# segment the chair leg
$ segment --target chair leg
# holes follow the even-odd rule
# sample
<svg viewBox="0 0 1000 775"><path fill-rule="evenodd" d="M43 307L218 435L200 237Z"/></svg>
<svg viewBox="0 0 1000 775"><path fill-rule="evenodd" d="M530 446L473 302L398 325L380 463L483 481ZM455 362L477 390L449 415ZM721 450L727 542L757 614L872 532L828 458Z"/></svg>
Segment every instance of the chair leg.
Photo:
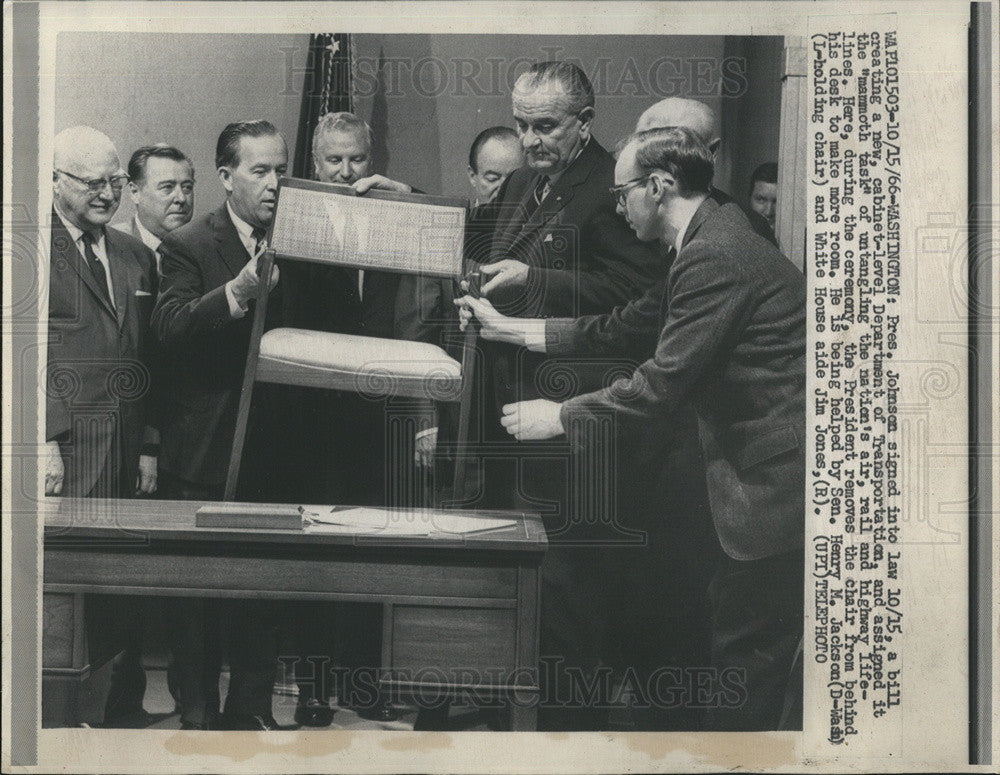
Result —
<svg viewBox="0 0 1000 775"><path fill-rule="evenodd" d="M258 296L256 301L246 364L244 373L233 443L224 495L224 501L231 501L235 498L251 402L256 375L261 340L266 317L267 304L270 291L269 280L275 257L274 250L266 249L261 257Z"/></svg>
<svg viewBox="0 0 1000 775"><path fill-rule="evenodd" d="M466 330L462 356L462 390L460 398L459 421L455 450L453 496L456 501L462 501L465 496L468 449L471 419L471 405L475 379L477 330L471 323Z"/></svg>

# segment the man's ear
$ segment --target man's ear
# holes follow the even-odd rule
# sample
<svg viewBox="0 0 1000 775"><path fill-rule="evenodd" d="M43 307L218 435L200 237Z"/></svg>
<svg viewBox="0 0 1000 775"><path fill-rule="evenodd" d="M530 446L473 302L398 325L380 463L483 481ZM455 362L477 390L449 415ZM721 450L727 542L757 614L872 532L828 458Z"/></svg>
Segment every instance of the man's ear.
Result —
<svg viewBox="0 0 1000 775"><path fill-rule="evenodd" d="M721 146L721 138L715 138L708 144L708 148L713 157L716 157L719 150Z"/></svg>
<svg viewBox="0 0 1000 775"><path fill-rule="evenodd" d="M668 193L676 193L676 178L668 172L662 171L658 171L650 175L651 194L656 202L661 202Z"/></svg>
<svg viewBox="0 0 1000 775"><path fill-rule="evenodd" d="M231 171L227 166L222 166L217 169L219 178L225 190L231 193L233 189Z"/></svg>
<svg viewBox="0 0 1000 775"><path fill-rule="evenodd" d="M137 202L139 193L139 188L137 184L133 181L129 181L129 189L131 196L133 202Z"/></svg>
<svg viewBox="0 0 1000 775"><path fill-rule="evenodd" d="M471 166L467 167L468 177L469 175L470 184L474 182L476 176L475 172Z"/></svg>

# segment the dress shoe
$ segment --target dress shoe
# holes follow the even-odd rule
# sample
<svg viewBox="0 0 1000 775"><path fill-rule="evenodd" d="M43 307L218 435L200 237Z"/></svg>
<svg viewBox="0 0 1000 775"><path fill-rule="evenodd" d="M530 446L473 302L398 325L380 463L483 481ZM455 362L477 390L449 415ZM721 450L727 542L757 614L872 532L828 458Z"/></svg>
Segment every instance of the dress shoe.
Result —
<svg viewBox="0 0 1000 775"><path fill-rule="evenodd" d="M145 728L156 722L161 716L154 716L141 708L134 708L124 712L120 711L111 715L106 715L105 720L102 726L105 728L126 729L140 729Z"/></svg>
<svg viewBox="0 0 1000 775"><path fill-rule="evenodd" d="M327 727L332 723L334 715L334 710L328 706L311 699L308 703L298 705L295 712L294 717L296 724L309 727Z"/></svg>
<svg viewBox="0 0 1000 775"><path fill-rule="evenodd" d="M383 700L378 703L370 706L356 707L354 709L357 715L361 718L367 720L385 722L390 722L398 720L401 715L401 711L397 709L387 700Z"/></svg>
<svg viewBox="0 0 1000 775"><path fill-rule="evenodd" d="M268 714L241 715L223 714L224 729L235 731L282 731L295 729L295 725L280 725L269 712Z"/></svg>

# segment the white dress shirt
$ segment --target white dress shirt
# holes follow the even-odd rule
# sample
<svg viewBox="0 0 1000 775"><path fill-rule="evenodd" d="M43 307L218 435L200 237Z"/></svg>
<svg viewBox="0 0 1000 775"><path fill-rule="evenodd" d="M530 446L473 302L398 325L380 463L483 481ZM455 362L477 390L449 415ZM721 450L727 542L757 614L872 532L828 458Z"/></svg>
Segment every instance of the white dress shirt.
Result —
<svg viewBox="0 0 1000 775"><path fill-rule="evenodd" d="M108 291L112 306L116 306L114 302L115 297L111 269L106 250L105 230L101 229L90 233L98 238L91 244L95 255L104 268ZM86 251L83 239L84 231L72 224L61 212L58 205L54 205L55 210L77 247L81 256L86 260Z"/></svg>
<svg viewBox="0 0 1000 775"><path fill-rule="evenodd" d="M158 275L162 274L161 267L161 257L159 251L159 247L162 241L145 227L141 222L137 214L133 219L134 229L139 236L142 242L154 253Z"/></svg>
<svg viewBox="0 0 1000 775"><path fill-rule="evenodd" d="M236 215L228 201L226 205L228 213L237 231L240 240L250 257L253 257L258 246L253 237L254 227ZM247 313L247 307L240 305L235 298L228 282L225 286L225 293L229 306L231 317L236 318L241 318Z"/></svg>

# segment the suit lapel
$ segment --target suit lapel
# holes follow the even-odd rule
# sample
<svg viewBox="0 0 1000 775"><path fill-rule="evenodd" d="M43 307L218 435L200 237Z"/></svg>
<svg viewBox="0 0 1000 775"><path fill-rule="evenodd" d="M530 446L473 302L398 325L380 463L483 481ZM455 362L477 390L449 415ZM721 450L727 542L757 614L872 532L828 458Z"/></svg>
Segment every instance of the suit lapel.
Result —
<svg viewBox="0 0 1000 775"><path fill-rule="evenodd" d="M216 243L221 260L235 277L251 257L240 239L239 235L224 203L213 215L212 220Z"/></svg>
<svg viewBox="0 0 1000 775"><path fill-rule="evenodd" d="M64 226L61 219L53 208L52 214L53 232L53 246L63 257L68 265L78 274L89 291L95 298L100 306L109 314L115 317L115 313L106 298L106 291L102 292L99 287L95 277L68 230Z"/></svg>
<svg viewBox="0 0 1000 775"><path fill-rule="evenodd" d="M588 180L592 172L601 148L595 139L591 138L578 157L552 185L547 196L523 224L517 234L513 239L512 252L529 240L533 238L571 202L575 195L577 188ZM530 202L541 175L534 175L529 183L523 203Z"/></svg>
<svg viewBox="0 0 1000 775"><path fill-rule="evenodd" d="M685 230L682 240L681 251L683 251L710 215L721 206L714 199L708 198L699 206ZM679 254L672 245L667 248L669 265L667 279L660 309L661 319L665 321L668 314L671 299L669 274Z"/></svg>
<svg viewBox="0 0 1000 775"><path fill-rule="evenodd" d="M532 175L526 184L519 199L505 215L509 212L509 217L504 221L492 243L489 261L494 262L503 258L508 254L509 248L525 227L526 219L522 216L528 209L538 177L537 175ZM505 205L506 209L512 205Z"/></svg>

